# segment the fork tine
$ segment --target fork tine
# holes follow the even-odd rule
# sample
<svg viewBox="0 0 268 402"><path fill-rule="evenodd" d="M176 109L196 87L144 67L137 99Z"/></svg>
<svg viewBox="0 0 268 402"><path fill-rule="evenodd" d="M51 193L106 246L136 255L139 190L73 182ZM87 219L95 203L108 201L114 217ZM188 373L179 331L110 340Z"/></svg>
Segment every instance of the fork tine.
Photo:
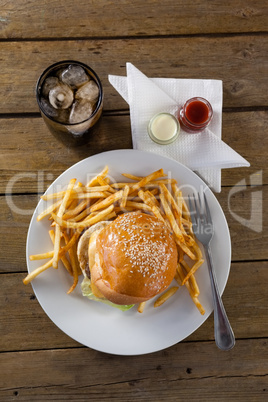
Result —
<svg viewBox="0 0 268 402"><path fill-rule="evenodd" d="M189 194L188 196L188 202L189 208L191 219L193 224L197 223L196 222L195 212L193 207Z"/></svg>
<svg viewBox="0 0 268 402"><path fill-rule="evenodd" d="M203 202L201 201L201 197L199 192L197 193L198 195L199 207L200 219L204 220L202 219L204 219L203 208Z"/></svg>
<svg viewBox="0 0 268 402"><path fill-rule="evenodd" d="M200 216L200 210L197 204L197 200L194 194L193 195L193 196L195 207L197 217L197 221L200 221L201 217Z"/></svg>
<svg viewBox="0 0 268 402"><path fill-rule="evenodd" d="M200 209L202 210L202 204L200 194L198 191L198 197Z"/></svg>
<svg viewBox="0 0 268 402"><path fill-rule="evenodd" d="M207 194L203 193L204 200L206 212L207 220L207 222L211 224L212 223L212 219L211 216L210 211L207 200L206 195Z"/></svg>

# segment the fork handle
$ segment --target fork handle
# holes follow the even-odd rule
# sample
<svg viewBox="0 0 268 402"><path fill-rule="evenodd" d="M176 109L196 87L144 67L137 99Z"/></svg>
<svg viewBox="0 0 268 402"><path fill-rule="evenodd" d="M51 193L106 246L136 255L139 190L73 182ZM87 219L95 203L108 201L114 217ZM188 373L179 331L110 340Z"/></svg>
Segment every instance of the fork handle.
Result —
<svg viewBox="0 0 268 402"><path fill-rule="evenodd" d="M222 350L228 350L232 349L235 344L235 339L234 334L225 311L222 300L220 296L216 279L215 272L213 266L211 253L209 245L208 247L205 247L205 251L211 283L213 299L214 303L214 333L216 345Z"/></svg>

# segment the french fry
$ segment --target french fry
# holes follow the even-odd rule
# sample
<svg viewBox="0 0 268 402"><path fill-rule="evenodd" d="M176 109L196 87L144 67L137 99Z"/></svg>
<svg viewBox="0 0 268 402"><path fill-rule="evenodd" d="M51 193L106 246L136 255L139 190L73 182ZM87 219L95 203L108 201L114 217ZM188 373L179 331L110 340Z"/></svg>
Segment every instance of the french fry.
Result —
<svg viewBox="0 0 268 402"><path fill-rule="evenodd" d="M52 264L53 268L58 268L58 264L60 247L60 227L57 223L55 229L55 235L54 252ZM60 218L63 216L65 209L71 193L76 181L76 179L71 179L69 183L58 212L57 216Z"/></svg>
<svg viewBox="0 0 268 402"><path fill-rule="evenodd" d="M112 212L107 215L103 217L103 220L109 220L117 217L117 215L114 210Z"/></svg>
<svg viewBox="0 0 268 402"><path fill-rule="evenodd" d="M139 313L143 313L146 303L147 302L141 302L138 306L137 312L138 311Z"/></svg>
<svg viewBox="0 0 268 402"><path fill-rule="evenodd" d="M148 197L152 204L158 207L160 207L160 203L159 202L155 196L157 193L158 195L158 189L156 188L153 189L149 191L148 189L145 193L145 196Z"/></svg>
<svg viewBox="0 0 268 402"><path fill-rule="evenodd" d="M40 197L42 199L45 201L48 201L54 199L61 198L61 200L64 196L66 192L66 190L62 190L62 191L55 193L49 194L45 194ZM74 196L76 192L82 191L81 188L83 186L82 183L78 182L76 186L73 187L72 193Z"/></svg>
<svg viewBox="0 0 268 402"><path fill-rule="evenodd" d="M97 179L97 180L100 185L100 186L107 187L106 190L106 191L110 191L110 192L114 193L116 190L109 185L108 186L106 182L102 176L98 176Z"/></svg>
<svg viewBox="0 0 268 402"><path fill-rule="evenodd" d="M84 210L89 204L89 200L82 200L71 212L71 210L66 212L63 216L63 219L66 220L72 218L76 216Z"/></svg>
<svg viewBox="0 0 268 402"><path fill-rule="evenodd" d="M203 307L196 296L194 294L189 283L189 281L188 280L185 284L186 288L187 288L192 299L194 303L202 315L206 314L205 313L205 311ZM184 274L181 268L180 264L178 264L177 269L177 271L179 275L181 282L182 283L184 276Z"/></svg>
<svg viewBox="0 0 268 402"><path fill-rule="evenodd" d="M178 215L179 225L181 229L182 221L182 202L183 200L182 193L179 189L177 185L178 184L173 183L171 186L174 196L175 201L178 209Z"/></svg>
<svg viewBox="0 0 268 402"><path fill-rule="evenodd" d="M60 253L59 252L60 257L65 254L66 254L67 251L76 243L80 236L82 231L82 229L77 229L70 239L68 243L68 244L61 248Z"/></svg>
<svg viewBox="0 0 268 402"><path fill-rule="evenodd" d="M131 180L137 181L138 182L142 180L143 178L144 177L137 176L130 174L126 173L122 173L122 177L123 176Z"/></svg>
<svg viewBox="0 0 268 402"><path fill-rule="evenodd" d="M106 196L105 192L101 191L96 191L94 192L82 192L78 194L77 193L77 198L81 200L82 199L88 199L101 198L105 198Z"/></svg>
<svg viewBox="0 0 268 402"><path fill-rule="evenodd" d="M94 204L91 208L91 212L104 208L108 207L109 206L120 199L123 195L123 190L121 190L117 192L113 194L112 194L106 198L102 201L98 202L100 203Z"/></svg>
<svg viewBox="0 0 268 402"><path fill-rule="evenodd" d="M147 205L144 203L129 201L127 201L126 206L127 207L133 207L133 208L145 211L151 211L151 208Z"/></svg>
<svg viewBox="0 0 268 402"><path fill-rule="evenodd" d="M87 184L87 187L92 187L98 184L98 178L100 177L105 178L107 176L109 169L107 165L106 165L100 173L92 178Z"/></svg>
<svg viewBox="0 0 268 402"><path fill-rule="evenodd" d="M41 254L31 255L30 254L29 258L31 261L44 259L51 258L53 257L54 253L54 251L51 251L49 252Z"/></svg>
<svg viewBox="0 0 268 402"><path fill-rule="evenodd" d="M69 249L69 253L71 264L73 275L73 283L72 285L67 292L67 294L69 294L74 290L78 283L78 276L80 269L78 260L77 255L76 246L75 244Z"/></svg>
<svg viewBox="0 0 268 402"><path fill-rule="evenodd" d="M154 303L154 307L158 307L160 306L167 301L170 297L174 295L175 293L179 288L177 286L173 286L160 296Z"/></svg>
<svg viewBox="0 0 268 402"><path fill-rule="evenodd" d="M163 208L173 230L175 235L181 243L185 243L185 241L181 231L178 225L170 208L164 194L163 193L159 195Z"/></svg>
<svg viewBox="0 0 268 402"><path fill-rule="evenodd" d="M47 269L51 267L52 267L53 258L50 259L50 260L30 273L23 279L23 283L26 285L28 284L41 273L45 271ZM72 237L68 243L67 245L60 249L59 256L61 258L77 240L79 237L81 233L79 230L72 236Z"/></svg>
<svg viewBox="0 0 268 402"><path fill-rule="evenodd" d="M178 204L177 204L169 190L167 188L165 184L161 184L159 185L161 193L164 194L164 195L166 199L171 205L175 210L177 212L178 216L181 216L182 211L181 210Z"/></svg>
<svg viewBox="0 0 268 402"><path fill-rule="evenodd" d="M178 182L174 179L162 179L160 180L150 180L151 183L148 185L151 187L160 184L160 183L165 184L175 184ZM137 176L130 174L126 173L122 173L123 176L131 180L133 180L137 182L139 182L145 178L146 177ZM167 174L163 175L166 176L166 175ZM161 175L160 177L162 177Z"/></svg>
<svg viewBox="0 0 268 402"><path fill-rule="evenodd" d="M205 310L202 305L199 301L197 297L193 297L192 299L198 309L203 316L205 314Z"/></svg>
<svg viewBox="0 0 268 402"><path fill-rule="evenodd" d="M147 176L142 178L139 182L134 184L135 185L131 187L130 192L131 193L134 191L139 189L143 187L149 183L150 182L160 177L163 177L167 175L163 172L163 169L160 169L152 173Z"/></svg>
<svg viewBox="0 0 268 402"><path fill-rule="evenodd" d="M150 207L154 215L160 220L164 223L167 224L170 229L170 226L166 220L164 218L161 213L161 211L159 207L159 204L155 198L151 193L153 193L151 191L147 191L145 192L142 190L141 189L138 193L139 197Z"/></svg>
<svg viewBox="0 0 268 402"><path fill-rule="evenodd" d="M186 220L191 221L191 216L187 205L184 199L182 197L182 214L183 216Z"/></svg>
<svg viewBox="0 0 268 402"><path fill-rule="evenodd" d="M185 272L184 274L182 263L178 263L177 266L177 271L178 275L177 279L180 285L182 286L182 283L185 276ZM196 297L196 295L192 288L191 287L189 282L188 280L185 284L185 285L187 289L190 294L191 298Z"/></svg>
<svg viewBox="0 0 268 402"><path fill-rule="evenodd" d="M138 211L138 209L133 207L127 206L126 206L123 208L119 207L121 206L117 206L114 208L115 214L119 214L129 212Z"/></svg>
<svg viewBox="0 0 268 402"><path fill-rule="evenodd" d="M60 198L61 200L64 196L66 192L67 191L59 191L61 192L50 194L46 194L41 196L41 199L45 201L53 200L55 199L59 199Z"/></svg>
<svg viewBox="0 0 268 402"><path fill-rule="evenodd" d="M175 238L175 240L178 245L183 251L186 255L193 260L196 260L196 255L188 248L186 244L182 242L177 238Z"/></svg>
<svg viewBox="0 0 268 402"><path fill-rule="evenodd" d="M191 275L189 278L189 283L193 292L193 294L196 298L200 293L199 288L196 280L194 275ZM181 265L184 269L187 275L188 272L189 273L191 268L189 266L185 260L182 260L181 263ZM184 272L184 276L185 278L185 274ZM185 284L187 282L186 280Z"/></svg>
<svg viewBox="0 0 268 402"><path fill-rule="evenodd" d="M159 179L150 181L149 183L144 186L146 190L155 188L161 184L168 184L173 185L171 184L176 183L178 182L174 179L165 179L161 178Z"/></svg>
<svg viewBox="0 0 268 402"><path fill-rule="evenodd" d="M111 188L111 186L105 183L104 179L102 179L103 181L103 185L91 187L84 186L82 187L80 193L81 191L86 193L95 192L99 192L99 191L103 192L108 191L113 191L109 189Z"/></svg>
<svg viewBox="0 0 268 402"><path fill-rule="evenodd" d="M23 282L26 286L28 284L35 278L40 274L52 266L53 260L54 259L50 259L50 260L46 262L46 263L41 266L37 268L26 276L23 280Z"/></svg>
<svg viewBox="0 0 268 402"><path fill-rule="evenodd" d="M126 185L123 190L122 198L120 203L120 207L123 208L126 206L127 200L128 195L130 187L127 185Z"/></svg>
<svg viewBox="0 0 268 402"><path fill-rule="evenodd" d="M200 260L203 258L201 249L200 248L196 241L195 241L192 246L196 254L197 259Z"/></svg>
<svg viewBox="0 0 268 402"><path fill-rule="evenodd" d="M153 205L152 210L153 214L160 220L164 223L166 224L166 222L161 213L160 209L158 207L154 206Z"/></svg>
<svg viewBox="0 0 268 402"><path fill-rule="evenodd" d="M136 183L126 182L115 182L117 183L112 183L111 186L112 188L117 189L123 189L127 184L129 187L133 187Z"/></svg>
<svg viewBox="0 0 268 402"><path fill-rule="evenodd" d="M73 210L78 205L79 201L77 198L75 198L71 200L70 203L68 203L66 210L67 213L69 210ZM64 214L65 216L65 213Z"/></svg>
<svg viewBox="0 0 268 402"><path fill-rule="evenodd" d="M190 279L190 278L204 262L204 261L205 260L201 259L195 262L195 263L187 274L182 283L182 285L184 285L186 281Z"/></svg>
<svg viewBox="0 0 268 402"><path fill-rule="evenodd" d="M90 211L90 206L89 206L80 213L72 218L72 221L77 222L81 221L87 218L91 212Z"/></svg>
<svg viewBox="0 0 268 402"><path fill-rule="evenodd" d="M60 205L62 201L61 199L59 200L58 201L54 203L41 213L37 216L37 221L41 221L44 218L51 214L51 212L54 212Z"/></svg>
<svg viewBox="0 0 268 402"><path fill-rule="evenodd" d="M145 203L151 208L154 206L156 206L155 204L147 193L142 190L140 190L139 192L138 190L138 195L144 202Z"/></svg>
<svg viewBox="0 0 268 402"><path fill-rule="evenodd" d="M64 266L70 275L73 276L72 266L71 265L66 256L67 255L62 255L61 260ZM54 246L55 242L55 234L53 230L50 230L49 233L51 240ZM66 245L68 244L69 240L70 239L65 238Z"/></svg>
<svg viewBox="0 0 268 402"><path fill-rule="evenodd" d="M60 227L66 228L69 229L78 229L82 230L85 228L89 227L94 224L102 220L113 211L114 207L115 206L111 205L110 206L103 210L92 216L91 215L85 220L81 222L76 222L63 220L63 219L53 213L52 212L52 216L56 223Z"/></svg>
<svg viewBox="0 0 268 402"><path fill-rule="evenodd" d="M89 227L90 226L94 224L99 222L104 219L110 214L112 213L114 209L114 205L111 205L106 208L100 211L92 216L90 215L87 219L80 223L88 223Z"/></svg>

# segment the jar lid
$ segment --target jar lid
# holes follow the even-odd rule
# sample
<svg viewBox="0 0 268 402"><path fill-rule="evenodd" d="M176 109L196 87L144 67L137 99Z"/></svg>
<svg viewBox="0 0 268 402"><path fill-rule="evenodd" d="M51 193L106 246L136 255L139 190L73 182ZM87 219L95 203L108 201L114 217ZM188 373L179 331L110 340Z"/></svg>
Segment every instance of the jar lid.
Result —
<svg viewBox="0 0 268 402"><path fill-rule="evenodd" d="M161 145L166 145L171 143L176 140L179 134L180 130L180 126L179 122L175 116L169 113L162 112L157 114L152 117L148 125L148 133L151 139L155 142Z"/></svg>

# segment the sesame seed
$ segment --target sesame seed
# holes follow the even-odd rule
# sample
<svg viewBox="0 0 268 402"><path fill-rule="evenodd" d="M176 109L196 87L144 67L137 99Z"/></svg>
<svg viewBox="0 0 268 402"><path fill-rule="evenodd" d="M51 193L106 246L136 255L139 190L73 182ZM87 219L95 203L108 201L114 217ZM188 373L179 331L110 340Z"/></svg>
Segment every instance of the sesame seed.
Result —
<svg viewBox="0 0 268 402"><path fill-rule="evenodd" d="M151 219L144 223L144 214L137 212L132 213L124 214L120 220L116 222L116 227L122 238L124 239L120 246L121 246L126 256L132 265L144 278L148 277L153 279L158 275L159 271L165 272L170 254L168 247L168 242L166 238L169 233L168 229L160 222L151 220ZM138 224L142 218L141 225ZM129 272L133 273L133 269Z"/></svg>

